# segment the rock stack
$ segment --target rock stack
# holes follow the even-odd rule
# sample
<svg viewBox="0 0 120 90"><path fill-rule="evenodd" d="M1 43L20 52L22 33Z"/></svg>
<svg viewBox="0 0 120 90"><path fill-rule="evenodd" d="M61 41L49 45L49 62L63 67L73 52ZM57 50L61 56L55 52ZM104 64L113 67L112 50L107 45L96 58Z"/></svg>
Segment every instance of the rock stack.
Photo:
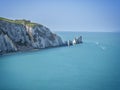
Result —
<svg viewBox="0 0 120 90"><path fill-rule="evenodd" d="M77 38L76 37L74 38L72 44L73 42L73 45L82 43L82 36L81 36Z"/></svg>
<svg viewBox="0 0 120 90"><path fill-rule="evenodd" d="M69 40L64 42L63 45L64 46L69 46L78 44L82 43L82 36L78 36L80 37L76 37L72 40L74 41Z"/></svg>

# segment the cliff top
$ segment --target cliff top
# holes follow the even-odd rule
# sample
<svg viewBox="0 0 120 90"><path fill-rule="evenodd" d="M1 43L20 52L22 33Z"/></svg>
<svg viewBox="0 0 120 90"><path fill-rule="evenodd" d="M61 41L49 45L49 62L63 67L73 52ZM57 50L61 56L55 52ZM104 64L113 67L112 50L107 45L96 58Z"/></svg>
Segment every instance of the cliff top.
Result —
<svg viewBox="0 0 120 90"><path fill-rule="evenodd" d="M12 23L19 24L28 25L26 26L35 27L33 26L38 25L43 26L43 25L31 22L30 20L20 19L22 20L13 20L1 17L0 16L0 20L5 21Z"/></svg>

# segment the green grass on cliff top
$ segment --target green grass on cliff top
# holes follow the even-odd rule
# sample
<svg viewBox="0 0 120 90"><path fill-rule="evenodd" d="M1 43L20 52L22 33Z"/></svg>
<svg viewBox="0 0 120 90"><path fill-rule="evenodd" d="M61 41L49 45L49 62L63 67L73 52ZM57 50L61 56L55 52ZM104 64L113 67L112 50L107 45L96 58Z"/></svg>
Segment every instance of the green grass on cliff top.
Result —
<svg viewBox="0 0 120 90"><path fill-rule="evenodd" d="M6 21L11 23L20 24L26 25L32 27L34 27L36 25L40 25L43 26L40 24L34 23L28 20L23 19L21 20L13 20L1 17L0 16L0 20Z"/></svg>

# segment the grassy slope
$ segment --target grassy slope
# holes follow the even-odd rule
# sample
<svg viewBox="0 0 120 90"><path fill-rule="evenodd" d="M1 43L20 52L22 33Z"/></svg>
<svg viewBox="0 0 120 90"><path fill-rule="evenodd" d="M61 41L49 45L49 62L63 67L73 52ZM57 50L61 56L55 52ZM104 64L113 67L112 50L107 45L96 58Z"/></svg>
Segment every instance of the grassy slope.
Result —
<svg viewBox="0 0 120 90"><path fill-rule="evenodd" d="M34 23L28 20L23 19L21 20L13 20L1 17L0 16L0 20L1 20L13 23L17 24L21 24L26 25L32 27L34 27L36 25L40 25L40 24ZM42 26L43 25L41 25L41 26Z"/></svg>

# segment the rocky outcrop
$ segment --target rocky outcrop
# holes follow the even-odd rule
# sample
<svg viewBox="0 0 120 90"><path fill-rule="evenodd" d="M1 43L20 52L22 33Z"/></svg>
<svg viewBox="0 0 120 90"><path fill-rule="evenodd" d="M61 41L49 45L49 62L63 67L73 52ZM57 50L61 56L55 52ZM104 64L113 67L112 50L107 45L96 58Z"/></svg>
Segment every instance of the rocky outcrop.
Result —
<svg viewBox="0 0 120 90"><path fill-rule="evenodd" d="M40 24L34 23L30 21L26 20L12 20L4 18L0 18L0 54L3 54L11 52L22 51L30 50L34 49L38 49L51 47L64 46L69 46L77 44L82 43L82 36L79 37L74 39L73 41L69 40L64 42L62 41L61 37L60 37L57 35L53 33L46 27Z"/></svg>
<svg viewBox="0 0 120 90"><path fill-rule="evenodd" d="M81 36L77 38L75 37L72 42L73 45L77 44L82 43L82 36Z"/></svg>
<svg viewBox="0 0 120 90"><path fill-rule="evenodd" d="M74 41L69 40L64 42L63 45L64 46L70 46L83 43L82 38L82 36L78 36L80 37L76 37L72 40Z"/></svg>
<svg viewBox="0 0 120 90"><path fill-rule="evenodd" d="M57 35L53 33L46 27L42 25L30 22L31 21L23 20L11 20L3 18L0 18L0 54L2 54L10 52L21 51L25 50L38 49L42 48L51 47L59 46L63 45L63 42L61 38Z"/></svg>

